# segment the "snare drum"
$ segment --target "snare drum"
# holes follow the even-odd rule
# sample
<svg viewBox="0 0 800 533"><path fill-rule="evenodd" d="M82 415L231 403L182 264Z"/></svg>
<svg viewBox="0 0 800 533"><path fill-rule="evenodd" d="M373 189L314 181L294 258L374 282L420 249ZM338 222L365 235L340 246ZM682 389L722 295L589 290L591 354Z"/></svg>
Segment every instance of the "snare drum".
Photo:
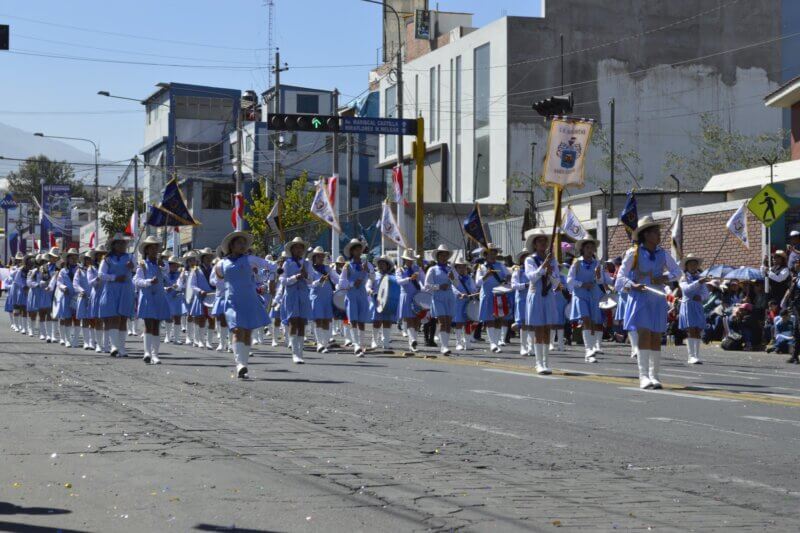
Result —
<svg viewBox="0 0 800 533"><path fill-rule="evenodd" d="M480 302L474 298L470 299L465 308L465 313L469 321L474 322L479 322L480 318Z"/></svg>
<svg viewBox="0 0 800 533"><path fill-rule="evenodd" d="M394 275L385 275L382 279L379 286L377 296L377 308L378 313L388 313L392 315L396 314L400 296L400 287Z"/></svg>
<svg viewBox="0 0 800 533"><path fill-rule="evenodd" d="M492 293L495 295L507 295L513 292L513 291L514 290L509 287L505 286L497 286L492 289Z"/></svg>
<svg viewBox="0 0 800 533"><path fill-rule="evenodd" d="M216 299L216 292L210 292L206 294L207 295L203 298L203 302L202 302L204 306L209 308L213 307Z"/></svg>
<svg viewBox="0 0 800 533"><path fill-rule="evenodd" d="M334 306L341 311L346 311L346 305L345 298L347 294L347 290L343 289L339 289L333 293L332 301Z"/></svg>
<svg viewBox="0 0 800 533"><path fill-rule="evenodd" d="M419 291L414 295L413 300L413 304L416 312L423 311L431 310L433 297L432 293L424 291Z"/></svg>
<svg viewBox="0 0 800 533"><path fill-rule="evenodd" d="M619 295L615 293L607 293L600 299L599 306L600 310L607 310L615 308L618 304Z"/></svg>

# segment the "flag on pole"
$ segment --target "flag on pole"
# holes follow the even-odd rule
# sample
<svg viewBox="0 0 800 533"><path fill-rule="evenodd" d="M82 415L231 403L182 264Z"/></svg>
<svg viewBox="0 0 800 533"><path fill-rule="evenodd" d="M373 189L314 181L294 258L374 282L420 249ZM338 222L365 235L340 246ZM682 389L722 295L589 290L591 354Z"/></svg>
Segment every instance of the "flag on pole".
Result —
<svg viewBox="0 0 800 533"><path fill-rule="evenodd" d="M478 204L476 202L473 209L463 221L464 234L472 240L484 248L488 248L488 239L482 221Z"/></svg>
<svg viewBox="0 0 800 533"><path fill-rule="evenodd" d="M96 233L97 232L93 231L90 233L88 245L89 249L94 249L95 247L96 237Z"/></svg>
<svg viewBox="0 0 800 533"><path fill-rule="evenodd" d="M628 192L626 202L619 216L619 220L625 225L626 229L629 233L633 232L638 226L638 215L636 199L633 190Z"/></svg>
<svg viewBox="0 0 800 533"><path fill-rule="evenodd" d="M394 194L394 201L397 203L402 203L403 207L408 207L408 203L405 199L404 194L404 188L402 168L400 165L393 167L392 172L392 179Z"/></svg>
<svg viewBox="0 0 800 533"><path fill-rule="evenodd" d="M673 255L676 259L680 259L683 255L681 246L682 238L682 210L679 208L677 212L676 218L672 226L671 234L672 242L672 249Z"/></svg>
<svg viewBox="0 0 800 533"><path fill-rule="evenodd" d="M588 233L582 225L580 221L569 206L568 206L564 215L562 218L562 229L565 234L574 240L579 240L587 237Z"/></svg>
<svg viewBox="0 0 800 533"><path fill-rule="evenodd" d="M146 222L147 225L156 227L193 225L199 225L200 223L194 219L178 186L177 179L173 178L167 183L163 192L161 201L159 205L151 205Z"/></svg>
<svg viewBox="0 0 800 533"><path fill-rule="evenodd" d="M333 175L332 177L328 178L327 182L328 192L331 204L335 206L336 204L336 195L338 183L339 175Z"/></svg>
<svg viewBox="0 0 800 533"><path fill-rule="evenodd" d="M131 236L135 239L138 232L138 214L136 209L134 209L131 215L129 222L124 231L125 234Z"/></svg>
<svg viewBox="0 0 800 533"><path fill-rule="evenodd" d="M57 243L56 239L55 234L53 231L49 232L49 244L51 248L56 247L57 247Z"/></svg>
<svg viewBox="0 0 800 533"><path fill-rule="evenodd" d="M742 204L738 210L733 214L727 222L726 226L733 235L737 238L749 249L749 241L747 225L747 217L746 204Z"/></svg>
<svg viewBox="0 0 800 533"><path fill-rule="evenodd" d="M338 218L333 207L323 180L317 182L316 191L310 210L311 214L315 216L327 224L340 233L341 229Z"/></svg>
<svg viewBox="0 0 800 533"><path fill-rule="evenodd" d="M403 248L408 248L406 241L396 221L389 203L384 200L380 225L382 234L388 239L397 245Z"/></svg>
<svg viewBox="0 0 800 533"><path fill-rule="evenodd" d="M173 229L174 232L172 241L173 245L173 255L178 258L180 257L181 238L180 235L180 227L176 226Z"/></svg>
<svg viewBox="0 0 800 533"><path fill-rule="evenodd" d="M284 207L282 198L278 197L276 202L273 205L266 219L267 224L272 231L279 235L280 242L284 242L283 233L283 215Z"/></svg>
<svg viewBox="0 0 800 533"><path fill-rule="evenodd" d="M244 217L244 206L245 202L244 197L242 193L236 193L234 196L234 203L231 214L231 222L232 226L235 231L241 231L242 229Z"/></svg>

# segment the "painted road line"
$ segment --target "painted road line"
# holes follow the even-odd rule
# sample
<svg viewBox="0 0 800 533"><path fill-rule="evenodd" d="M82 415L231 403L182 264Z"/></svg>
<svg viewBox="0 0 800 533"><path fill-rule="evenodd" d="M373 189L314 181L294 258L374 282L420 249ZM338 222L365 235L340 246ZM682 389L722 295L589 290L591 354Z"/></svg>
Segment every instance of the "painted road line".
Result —
<svg viewBox="0 0 800 533"><path fill-rule="evenodd" d="M728 430L709 424L665 417L652 417L647 419L650 420L665 422L691 427L698 427L723 433L754 438L761 440L767 440L768 438L762 435L757 435Z"/></svg>
<svg viewBox="0 0 800 533"><path fill-rule="evenodd" d="M482 394L509 399L537 401L549 403L553 403L563 405L574 405L574 402L566 402L524 395L520 395L488 390L471 390L469 391L478 394Z"/></svg>
<svg viewBox="0 0 800 533"><path fill-rule="evenodd" d="M769 417L760 416L744 415L743 418L760 421L791 425L796 427L800 427L800 421L795 420L791 420Z"/></svg>
<svg viewBox="0 0 800 533"><path fill-rule="evenodd" d="M508 370L501 369L487 368L482 369L487 372L490 372L506 374L543 379L560 380L558 379L563 379L557 376L547 375L540 375L537 373L524 372Z"/></svg>
<svg viewBox="0 0 800 533"><path fill-rule="evenodd" d="M715 376L729 378L736 377L729 374L709 372L696 372L685 370L678 369L674 369L670 368L668 372L674 372L690 374L700 377L705 376ZM757 377L749 377L741 376L742 379L755 380L761 380Z"/></svg>
<svg viewBox="0 0 800 533"><path fill-rule="evenodd" d="M800 375L793 373L789 373L783 374L778 371L774 373L770 373L756 372L746 371L730 370L729 372L741 375L747 375L768 377L775 378L775 377L782 378L788 378L793 379L795 378L800 379Z"/></svg>
<svg viewBox="0 0 800 533"><path fill-rule="evenodd" d="M761 482L735 477L726 477L711 473L708 477L718 482L725 483L732 483L765 490L778 494L790 496L796 498L800 498L800 492L780 487L769 485Z"/></svg>
<svg viewBox="0 0 800 533"><path fill-rule="evenodd" d="M354 373L366 376L398 381L424 382L424 380L422 379L408 377L387 375L365 371L357 371Z"/></svg>
<svg viewBox="0 0 800 533"><path fill-rule="evenodd" d="M493 428L477 424L460 422L458 421L451 420L449 421L445 421L445 423L465 428L496 435L509 437L521 440L532 440L528 438L497 428Z"/></svg>
<svg viewBox="0 0 800 533"><path fill-rule="evenodd" d="M737 402L740 400L722 398L706 395L685 393L683 392L675 392L667 389L655 390L645 390L634 387L620 387L620 390L627 390L641 393L663 395L667 395L688 398L727 402Z"/></svg>

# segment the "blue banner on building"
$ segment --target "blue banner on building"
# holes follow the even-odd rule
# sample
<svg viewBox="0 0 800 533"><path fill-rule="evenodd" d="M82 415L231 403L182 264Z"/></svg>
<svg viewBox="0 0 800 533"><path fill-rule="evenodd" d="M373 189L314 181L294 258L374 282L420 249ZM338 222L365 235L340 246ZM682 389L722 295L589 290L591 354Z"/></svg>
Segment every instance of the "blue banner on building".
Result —
<svg viewBox="0 0 800 533"><path fill-rule="evenodd" d="M42 243L49 243L51 234L56 238L63 238L64 242L69 244L72 240L71 195L71 185L42 185L41 206L42 210L40 236Z"/></svg>

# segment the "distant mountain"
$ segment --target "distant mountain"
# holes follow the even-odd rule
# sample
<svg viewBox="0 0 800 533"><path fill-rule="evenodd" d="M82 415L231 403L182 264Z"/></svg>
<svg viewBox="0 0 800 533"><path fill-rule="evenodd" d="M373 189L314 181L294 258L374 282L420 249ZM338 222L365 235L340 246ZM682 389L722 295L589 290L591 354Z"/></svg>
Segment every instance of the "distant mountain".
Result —
<svg viewBox="0 0 800 533"><path fill-rule="evenodd" d="M94 154L90 151L84 151L64 142L54 139L33 136L33 133L0 123L0 156L7 158L16 158L23 159L42 154L53 160L65 161L77 163L94 163ZM19 162L6 162L0 166L0 188L5 188L6 184L5 177L8 172L16 169L18 165L14 164ZM112 179L108 174L118 175L120 171L101 168L101 183L108 183Z"/></svg>

